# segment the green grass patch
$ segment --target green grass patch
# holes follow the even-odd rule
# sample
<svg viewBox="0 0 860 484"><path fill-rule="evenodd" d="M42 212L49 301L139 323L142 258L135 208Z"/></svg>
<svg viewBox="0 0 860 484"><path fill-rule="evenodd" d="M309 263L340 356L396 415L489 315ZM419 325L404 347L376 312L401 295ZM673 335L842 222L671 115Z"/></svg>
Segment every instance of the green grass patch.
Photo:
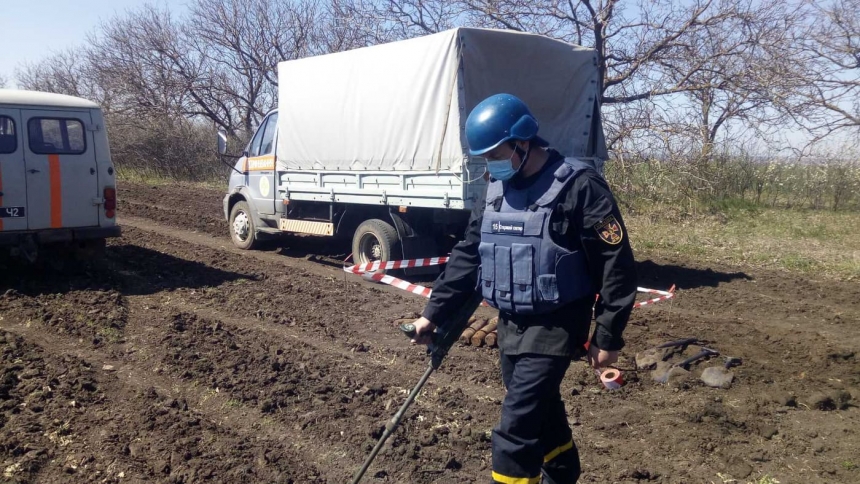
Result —
<svg viewBox="0 0 860 484"><path fill-rule="evenodd" d="M153 170L148 170L129 167L117 168L117 178L120 183L124 182L137 183L158 186L166 186L187 185L226 191L228 186L228 179L226 176L222 177L215 177L202 181L192 181L178 180L173 177L165 176Z"/></svg>
<svg viewBox="0 0 860 484"><path fill-rule="evenodd" d="M119 329L111 327L102 327L97 330L97 334L102 337L110 343L115 343L122 340L122 333Z"/></svg>
<svg viewBox="0 0 860 484"><path fill-rule="evenodd" d="M243 403L239 400L235 399L230 399L225 403L226 407L233 408L241 407Z"/></svg>
<svg viewBox="0 0 860 484"><path fill-rule="evenodd" d="M692 211L654 205L645 210L636 210L624 217L635 251L647 254L682 256L708 262L718 262L733 265L749 265L814 275L823 275L845 280L860 279L860 213L823 210L809 210L745 207L741 204L730 207L724 206L727 210L709 214L702 210Z"/></svg>

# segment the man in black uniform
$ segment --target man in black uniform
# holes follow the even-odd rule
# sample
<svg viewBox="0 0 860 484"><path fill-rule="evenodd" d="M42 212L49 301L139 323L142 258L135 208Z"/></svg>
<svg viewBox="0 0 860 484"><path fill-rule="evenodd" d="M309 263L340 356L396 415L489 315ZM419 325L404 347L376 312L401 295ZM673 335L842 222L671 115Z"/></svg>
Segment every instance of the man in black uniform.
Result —
<svg viewBox="0 0 860 484"><path fill-rule="evenodd" d="M476 203L464 239L453 250L444 272L440 275L422 317L415 321L415 343L430 344L429 336L438 324L443 326L477 287L490 305L499 309L498 329L502 376L507 392L503 404L501 420L493 432L493 482L507 484L540 484L542 471L546 483L575 484L581 471L579 457L567 419L559 388L572 356L580 354L589 333L593 313L597 322L587 354L589 364L598 369L615 363L624 344L622 336L636 297L636 279L633 256L619 210L603 177L590 165L578 159L565 158L537 136L538 123L522 100L506 93L488 97L472 110L466 122L466 133L471 155L486 157L490 176L485 203Z"/></svg>

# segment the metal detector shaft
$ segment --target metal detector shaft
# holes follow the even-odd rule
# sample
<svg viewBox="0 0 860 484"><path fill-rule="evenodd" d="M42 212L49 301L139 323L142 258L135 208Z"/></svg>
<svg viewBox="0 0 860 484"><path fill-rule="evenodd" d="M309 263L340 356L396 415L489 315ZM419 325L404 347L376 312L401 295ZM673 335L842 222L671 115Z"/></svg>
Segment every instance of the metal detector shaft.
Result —
<svg viewBox="0 0 860 484"><path fill-rule="evenodd" d="M360 470L353 479L352 484L358 484L387 440L395 431L407 410L421 390L428 379L435 369L431 363L417 384L410 393L406 400L398 411L386 425L385 429L382 436L364 463Z"/></svg>
<svg viewBox="0 0 860 484"><path fill-rule="evenodd" d="M450 319L450 323L442 333L439 328L432 336L432 343L429 348L430 352L430 364L416 386L412 390L404 403L386 426L382 436L351 483L358 484L389 437L395 431L406 412L433 372L438 369L447 353L464 329L470 317L478 307L483 299L479 293L475 291ZM406 336L411 338L415 336L416 328L411 324L407 324L400 327Z"/></svg>

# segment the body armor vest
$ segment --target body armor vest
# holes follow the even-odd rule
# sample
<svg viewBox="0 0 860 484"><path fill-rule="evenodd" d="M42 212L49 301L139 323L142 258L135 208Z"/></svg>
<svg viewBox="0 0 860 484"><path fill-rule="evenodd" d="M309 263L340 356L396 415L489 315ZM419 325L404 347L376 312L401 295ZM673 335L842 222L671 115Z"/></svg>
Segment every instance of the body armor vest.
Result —
<svg viewBox="0 0 860 484"><path fill-rule="evenodd" d="M492 307L515 314L541 314L550 312L568 303L595 293L589 276L585 257L582 250L569 250L556 244L550 237L550 218L561 194L583 170L593 168L585 162L569 157L555 169L544 169L532 185L524 189L517 189L510 183L491 179L488 187L479 248L481 263L479 283L482 295Z"/></svg>

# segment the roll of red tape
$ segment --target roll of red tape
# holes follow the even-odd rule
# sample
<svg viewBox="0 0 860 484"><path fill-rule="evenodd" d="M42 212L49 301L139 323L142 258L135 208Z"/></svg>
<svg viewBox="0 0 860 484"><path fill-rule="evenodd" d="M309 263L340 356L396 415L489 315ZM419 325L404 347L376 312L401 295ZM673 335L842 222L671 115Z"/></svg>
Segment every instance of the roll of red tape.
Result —
<svg viewBox="0 0 860 484"><path fill-rule="evenodd" d="M622 387L624 383L621 371L613 368L609 368L602 372L600 376L600 379L605 388L612 390L618 389Z"/></svg>

